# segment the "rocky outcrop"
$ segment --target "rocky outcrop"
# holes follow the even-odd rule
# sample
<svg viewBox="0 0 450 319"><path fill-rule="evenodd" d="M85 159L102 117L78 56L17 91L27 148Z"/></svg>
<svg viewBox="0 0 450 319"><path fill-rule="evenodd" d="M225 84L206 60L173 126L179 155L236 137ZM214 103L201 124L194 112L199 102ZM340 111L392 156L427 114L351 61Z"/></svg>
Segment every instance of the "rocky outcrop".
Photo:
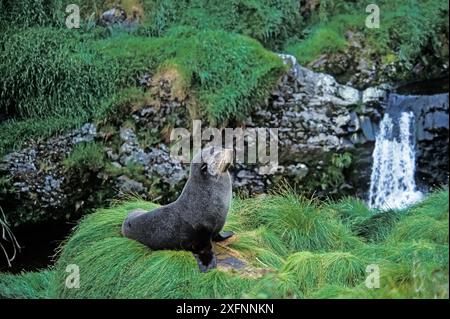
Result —
<svg viewBox="0 0 450 319"><path fill-rule="evenodd" d="M297 184L300 190L322 192L329 194L341 192L364 194L368 187L367 183L370 179L370 160L377 124L381 119L387 100L387 87L380 86L362 91L340 84L330 75L314 72L299 65L292 56L281 55L285 62L291 65L290 71L281 79L277 87L272 93L267 104L256 110L244 124L248 127L273 127L279 129L279 151L280 169L278 173L264 179L270 183L266 187L283 177L287 178ZM259 180L255 169L252 174L247 173L244 181L240 181L240 185L249 185L248 189L253 189L254 180ZM339 158L345 154L352 157L352 164L340 165ZM354 178L348 178L344 175L359 175ZM352 174L352 170L358 170L359 174ZM361 184L365 185L360 191Z"/></svg>
<svg viewBox="0 0 450 319"><path fill-rule="evenodd" d="M158 147L152 147L144 150L139 144L133 130L128 128L122 128L120 132L121 145L120 150L117 154L101 141L101 137L95 125L88 123L81 128L65 135L55 137L41 143L31 142L22 150L11 153L4 157L0 163L0 176L8 181L9 187L0 193L1 206L8 215L8 221L15 226L26 223L65 218L70 219L79 217L81 212L97 206L109 199L126 197L131 195L156 201L161 199L160 194L166 194L165 200L172 199L183 185L187 174L187 167L171 157L167 146L162 144ZM98 168L88 167L84 168L83 174L74 174L64 162L78 144L95 142L102 146L105 154L104 162ZM135 173L129 165L135 165L141 168ZM139 174L139 180L133 179Z"/></svg>
<svg viewBox="0 0 450 319"><path fill-rule="evenodd" d="M77 210L76 204L80 185L72 184L66 175L62 162L76 144L93 141L97 133L96 127L91 124L86 124L81 128L70 133L52 138L44 142L38 142L30 141L22 150L8 154L0 162L0 177L7 181L9 187L5 187L4 192L0 193L1 207L7 212L8 221L13 224L19 224L44 220L52 216L54 211L58 211L56 216L60 217L62 208L68 215Z"/></svg>
<svg viewBox="0 0 450 319"><path fill-rule="evenodd" d="M263 182L266 190L282 176L296 184L298 189L325 195L353 194L366 199L370 181L373 148L379 124L387 107L388 97L392 89L389 85L382 85L361 90L340 84L330 75L314 72L297 64L293 56L281 55L285 62L291 65L290 71L280 81L277 87L272 93L267 105L262 106L252 114L245 124L251 127L279 127L279 147L280 169L278 173L261 180L255 169L251 171L246 170L244 181L238 179L241 187L246 186L251 190L260 188ZM430 96L410 96L407 101L415 114L417 139L417 177L423 187L443 185L448 184L448 93ZM351 163L342 163L345 154L351 155Z"/></svg>
<svg viewBox="0 0 450 319"><path fill-rule="evenodd" d="M142 15L142 8L135 6L133 6L128 14L121 6L116 6L106 11L101 14L98 20L99 25L112 28L110 27L117 28L127 30L129 31L134 30L138 27L140 19Z"/></svg>
<svg viewBox="0 0 450 319"><path fill-rule="evenodd" d="M397 53L389 52L383 55L373 48L373 44L367 42L367 37L362 33L349 30L345 32L345 39L347 44L345 49L322 54L306 66L310 69L316 72L323 72L333 75L338 81L359 89L363 89L385 83L397 84L403 81L403 84L419 80L429 80L441 77L448 77L448 29L446 30L436 30L436 39L439 39L438 45L431 50L425 46L415 60L407 62L399 58Z"/></svg>
<svg viewBox="0 0 450 319"><path fill-rule="evenodd" d="M436 187L448 184L449 178L448 148L449 146L449 94L437 94L429 96L410 96L403 101L402 108L409 108L415 114L416 124L416 130L417 168L416 172L419 185L426 188L432 187Z"/></svg>

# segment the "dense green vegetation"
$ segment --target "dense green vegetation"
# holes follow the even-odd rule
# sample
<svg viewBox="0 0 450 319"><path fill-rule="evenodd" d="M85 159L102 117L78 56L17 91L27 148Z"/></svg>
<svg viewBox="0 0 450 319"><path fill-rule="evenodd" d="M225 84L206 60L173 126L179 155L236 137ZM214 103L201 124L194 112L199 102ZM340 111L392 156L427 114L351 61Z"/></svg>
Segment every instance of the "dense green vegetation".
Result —
<svg viewBox="0 0 450 319"><path fill-rule="evenodd" d="M362 33L369 60L382 60L386 62L398 62L399 74L409 74L414 63L419 60L428 65L423 51L438 61L448 60L448 3L441 0L413 1L375 1L381 9L381 26L378 30L365 28L365 3L336 0L309 1L241 0L225 1L183 0L93 0L5 1L0 2L0 53L2 78L0 84L0 113L6 114L10 119L0 124L0 155L20 146L28 138L45 137L80 125L84 122L102 117L111 105L111 100L121 96L122 90L136 85L136 77L146 73L152 75L165 71L176 76L180 94L201 110L200 114L214 123L222 123L231 118L244 116L267 95L284 68L274 54L264 49L289 52L295 55L301 63L309 63L325 53L334 54L348 50L347 30ZM140 25L129 30L95 25L100 14L115 5L122 7L129 17L137 17ZM82 18L81 29L68 30L64 24L66 16L65 6L70 3L79 4Z"/></svg>
<svg viewBox="0 0 450 319"><path fill-rule="evenodd" d="M0 128L2 139L0 143L0 154L21 143L24 139L36 136L44 137L92 119L104 117L114 101L123 99L120 90L135 85L137 76L147 73L158 73L162 76L169 74L179 87L177 97L183 100L190 92L193 102L199 109L200 115L214 123L221 122L232 116L244 116L257 102L262 100L284 70L284 65L276 55L267 51L256 41L246 37L219 31L196 31L186 28L174 29L163 38L145 38L137 36L122 35L101 39L85 34L77 34L71 31L48 28L40 28L11 33L2 43L0 72L3 76L0 92L0 111L14 115L14 119L2 124ZM25 52L17 58L16 52Z"/></svg>
<svg viewBox="0 0 450 319"><path fill-rule="evenodd" d="M120 236L120 226L128 211L138 208L150 209L156 205L147 202L133 201L99 211L84 218L62 247L55 268L40 272L17 275L0 274L0 291L4 297L33 298L59 297L72 298L217 298L221 297L296 298L448 298L448 221L449 215L448 188L431 194L422 202L402 212L371 212L361 201L350 198L337 202L323 203L299 196L290 190L257 198L235 200L225 228L236 231L236 240L227 247L232 253L248 263L245 271L216 269L205 274L200 272L192 255L187 252L165 251L151 251L141 244ZM70 264L77 264L80 270L80 289L65 289L66 267ZM367 266L375 263L380 269L380 288L368 289L365 285Z"/></svg>
<svg viewBox="0 0 450 319"><path fill-rule="evenodd" d="M368 47L369 53L375 58L398 60L404 72L410 72L414 62L418 59L425 48L433 50L435 55L448 56L448 47L445 49L445 33L448 37L448 2L439 0L413 1L386 1L382 0L370 2L378 5L380 9L380 28L370 29L365 27L365 20L368 15L365 11L366 3L349 4L343 1L322 1L328 5L320 7L316 25L312 24L306 31L308 35L305 40L289 46L287 50L296 56L300 62L305 63L311 62L322 54L345 51L348 41L345 36L346 31L362 32L364 36L364 42Z"/></svg>

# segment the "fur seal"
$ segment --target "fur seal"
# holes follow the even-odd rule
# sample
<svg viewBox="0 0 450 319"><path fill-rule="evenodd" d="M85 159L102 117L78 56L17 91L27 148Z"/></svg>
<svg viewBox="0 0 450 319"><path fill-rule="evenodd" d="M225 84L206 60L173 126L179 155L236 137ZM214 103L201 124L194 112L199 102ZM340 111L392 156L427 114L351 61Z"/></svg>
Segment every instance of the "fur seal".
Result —
<svg viewBox="0 0 450 319"><path fill-rule="evenodd" d="M216 267L216 260L211 241L221 241L233 236L232 232L220 233L224 225L231 201L232 193L231 179L228 170L233 158L233 150L215 147L209 147L200 152L194 157L190 166L190 174L181 194L176 201L148 212L138 211L131 212L122 223L122 236L141 242L153 250L187 250L193 253L202 272Z"/></svg>

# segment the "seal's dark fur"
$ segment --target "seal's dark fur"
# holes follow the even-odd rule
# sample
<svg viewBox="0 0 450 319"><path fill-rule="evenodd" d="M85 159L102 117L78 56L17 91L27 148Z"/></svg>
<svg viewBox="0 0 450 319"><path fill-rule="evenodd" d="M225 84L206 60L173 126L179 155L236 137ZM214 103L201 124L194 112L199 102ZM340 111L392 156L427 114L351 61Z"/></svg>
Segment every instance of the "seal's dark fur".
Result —
<svg viewBox="0 0 450 319"><path fill-rule="evenodd" d="M228 234L224 236L219 233L223 227L230 205L232 192L230 175L227 170L228 165L221 165L221 171L211 170L207 165L218 167L214 161L223 158L224 154L220 153L208 160L199 160L199 154L195 157L190 169L190 176L179 198L174 202L148 212L134 212L129 214L122 225L122 234L126 237L139 241L153 250L169 249L174 250L185 250L192 251L198 262L201 270L205 271L216 266L216 261L212 246L212 240L221 240L232 235ZM218 151L207 149L203 151L209 154L215 152L224 152L224 150Z"/></svg>

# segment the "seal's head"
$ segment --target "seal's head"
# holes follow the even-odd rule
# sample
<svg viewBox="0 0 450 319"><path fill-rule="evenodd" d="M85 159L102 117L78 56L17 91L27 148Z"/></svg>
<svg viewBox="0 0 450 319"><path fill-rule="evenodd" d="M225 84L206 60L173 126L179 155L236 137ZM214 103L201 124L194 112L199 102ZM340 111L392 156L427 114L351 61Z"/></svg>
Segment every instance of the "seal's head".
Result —
<svg viewBox="0 0 450 319"><path fill-rule="evenodd" d="M200 152L195 155L192 161L191 168L191 175L198 173L205 176L219 176L222 174L226 173L233 160L233 150L219 147L209 147L204 149Z"/></svg>

